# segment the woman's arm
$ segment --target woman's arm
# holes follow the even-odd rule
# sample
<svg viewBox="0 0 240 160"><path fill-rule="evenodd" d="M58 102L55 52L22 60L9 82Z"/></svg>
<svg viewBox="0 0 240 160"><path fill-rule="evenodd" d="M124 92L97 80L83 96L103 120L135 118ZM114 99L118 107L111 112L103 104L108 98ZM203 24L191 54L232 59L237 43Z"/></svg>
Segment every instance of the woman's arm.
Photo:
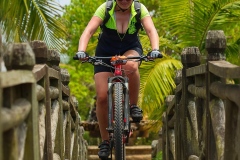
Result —
<svg viewBox="0 0 240 160"><path fill-rule="evenodd" d="M155 49L159 50L159 37L156 29L153 22L151 17L149 16L145 16L147 17L144 17L141 21L144 28L150 40L151 46L153 51Z"/></svg>
<svg viewBox="0 0 240 160"><path fill-rule="evenodd" d="M93 16L86 27L80 38L79 42L78 51L83 51L85 52L89 41L92 36L96 31L103 21L102 19L96 16Z"/></svg>

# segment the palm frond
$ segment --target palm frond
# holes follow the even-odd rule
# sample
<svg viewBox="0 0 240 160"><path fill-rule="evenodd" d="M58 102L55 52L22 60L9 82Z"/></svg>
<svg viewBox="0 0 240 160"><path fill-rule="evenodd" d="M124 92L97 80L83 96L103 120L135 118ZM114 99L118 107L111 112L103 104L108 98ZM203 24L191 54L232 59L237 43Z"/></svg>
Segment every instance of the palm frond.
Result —
<svg viewBox="0 0 240 160"><path fill-rule="evenodd" d="M171 58L165 55L164 58L154 61L156 62L150 63L144 63L140 66L140 70L141 80L140 89L139 104L148 115L146 115L150 118L152 117L151 115L156 109L161 110L164 103L165 97L171 93L175 87L175 83L173 79L175 74L175 70L181 68L182 66L181 62L177 60Z"/></svg>
<svg viewBox="0 0 240 160"><path fill-rule="evenodd" d="M174 0L169 3L169 0L163 0L162 15L164 20L168 22L171 27L169 30L170 33L176 36L181 40L180 42L186 47L193 46L197 46L202 52L204 49L204 44L206 36L208 31L214 29L223 30L227 27L220 28L219 23L222 26L227 26L230 22L234 23L239 23L239 8L240 4L238 0L221 0L217 1L213 0L194 0L190 1L184 0L178 1L180 0ZM178 6L175 5L178 4Z"/></svg>
<svg viewBox="0 0 240 160"><path fill-rule="evenodd" d="M66 29L65 27L58 18L62 10L60 6L55 1L45 0L1 0L0 5L2 6L1 9L3 9L0 14L1 26L3 32L5 36L6 41L11 42L22 42L36 40L44 40L49 48L54 48L60 50L63 48L65 42L62 38L66 35Z"/></svg>

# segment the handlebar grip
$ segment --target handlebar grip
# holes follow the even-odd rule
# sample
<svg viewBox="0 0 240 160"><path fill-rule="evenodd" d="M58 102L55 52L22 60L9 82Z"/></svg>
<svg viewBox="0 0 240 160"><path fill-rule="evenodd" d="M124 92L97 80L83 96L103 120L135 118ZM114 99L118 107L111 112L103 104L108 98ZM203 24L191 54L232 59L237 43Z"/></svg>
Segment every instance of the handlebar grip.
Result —
<svg viewBox="0 0 240 160"><path fill-rule="evenodd" d="M158 56L158 58L162 58L164 56L160 53Z"/></svg>
<svg viewBox="0 0 240 160"><path fill-rule="evenodd" d="M76 54L73 58L73 60L79 60L79 59Z"/></svg>

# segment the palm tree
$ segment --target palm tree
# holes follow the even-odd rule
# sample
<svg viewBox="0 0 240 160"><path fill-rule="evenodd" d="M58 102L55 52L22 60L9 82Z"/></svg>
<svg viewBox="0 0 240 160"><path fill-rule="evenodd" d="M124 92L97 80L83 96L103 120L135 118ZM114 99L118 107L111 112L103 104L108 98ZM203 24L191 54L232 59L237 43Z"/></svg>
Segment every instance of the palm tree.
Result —
<svg viewBox="0 0 240 160"><path fill-rule="evenodd" d="M64 40L62 39L66 34L66 29L64 25L58 19L62 10L59 4L52 0L0 0L0 39L3 34L5 42L23 42L35 40L43 40L47 45L50 48L58 49L59 51L63 48Z"/></svg>
<svg viewBox="0 0 240 160"><path fill-rule="evenodd" d="M202 54L205 54L205 41L208 30L223 30L227 38L228 46L226 50L227 58L238 60L238 62L234 62L240 64L239 57L239 47L240 35L234 33L239 32L240 20L239 22L240 14L240 0L170 0L163 0L161 4L161 8L160 12L162 16L161 19L163 22L163 24L167 24L166 28L166 32L170 33L172 38L177 39L178 44L182 49L186 47L193 46L197 46Z"/></svg>

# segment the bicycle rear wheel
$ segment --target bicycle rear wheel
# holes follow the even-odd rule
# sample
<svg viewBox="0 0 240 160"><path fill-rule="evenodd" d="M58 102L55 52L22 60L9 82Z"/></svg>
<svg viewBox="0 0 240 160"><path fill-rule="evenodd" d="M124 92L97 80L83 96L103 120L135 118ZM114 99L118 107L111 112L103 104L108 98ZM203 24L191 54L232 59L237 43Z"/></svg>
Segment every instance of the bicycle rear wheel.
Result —
<svg viewBox="0 0 240 160"><path fill-rule="evenodd" d="M115 106L114 113L114 119L115 123L114 128L114 144L115 160L125 160L125 145L123 141L124 136L123 127L124 123L123 125L123 87L121 83L119 82L117 82L114 86L114 108Z"/></svg>

